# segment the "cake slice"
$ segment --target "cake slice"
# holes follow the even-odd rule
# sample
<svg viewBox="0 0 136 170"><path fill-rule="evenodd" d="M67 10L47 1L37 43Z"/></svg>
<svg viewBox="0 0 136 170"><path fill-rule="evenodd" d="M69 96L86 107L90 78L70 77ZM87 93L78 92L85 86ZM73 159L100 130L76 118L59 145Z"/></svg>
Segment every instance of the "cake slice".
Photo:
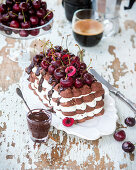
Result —
<svg viewBox="0 0 136 170"><path fill-rule="evenodd" d="M101 84L87 71L87 67L85 63L81 62L80 57L76 56L68 51L64 49L60 46L50 47L45 53L42 52L34 57L30 66L26 68L26 72L27 72L29 76L28 80L29 82L29 87L39 98L44 104L47 108L52 108L55 115L64 120L68 119L73 121L73 123L80 123L92 118L96 116L104 115L104 90ZM71 122L65 121L64 125L69 126Z"/></svg>

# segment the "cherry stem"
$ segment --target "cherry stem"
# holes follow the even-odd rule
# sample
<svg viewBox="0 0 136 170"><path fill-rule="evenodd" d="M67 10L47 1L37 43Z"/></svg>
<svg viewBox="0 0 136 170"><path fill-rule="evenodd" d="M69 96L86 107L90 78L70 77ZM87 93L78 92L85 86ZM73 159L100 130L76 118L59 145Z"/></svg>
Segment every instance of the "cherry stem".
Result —
<svg viewBox="0 0 136 170"><path fill-rule="evenodd" d="M44 44L40 47L43 47L43 54L46 54L46 49L45 48L46 46L49 42L49 40L45 42L39 39L39 41L40 41Z"/></svg>
<svg viewBox="0 0 136 170"><path fill-rule="evenodd" d="M74 45L77 46L79 48L80 60L81 61L82 61L82 57L81 53L82 51L79 45L77 44Z"/></svg>
<svg viewBox="0 0 136 170"><path fill-rule="evenodd" d="M93 68L91 67L90 67L92 60L91 58L90 61L90 62L87 68L85 69L88 70L89 68Z"/></svg>
<svg viewBox="0 0 136 170"><path fill-rule="evenodd" d="M54 53L52 51L52 56L54 61L56 61L56 59Z"/></svg>
<svg viewBox="0 0 136 170"><path fill-rule="evenodd" d="M51 64L51 63L46 60L45 61L46 63Z"/></svg>
<svg viewBox="0 0 136 170"><path fill-rule="evenodd" d="M43 18L44 19L53 11L49 11Z"/></svg>
<svg viewBox="0 0 136 170"><path fill-rule="evenodd" d="M69 66L70 64L70 59L68 54Z"/></svg>
<svg viewBox="0 0 136 170"><path fill-rule="evenodd" d="M23 10L22 11L23 16L24 20L24 24L26 20L25 21L25 16Z"/></svg>
<svg viewBox="0 0 136 170"><path fill-rule="evenodd" d="M15 14L13 15L19 16L17 14L12 12L12 14Z"/></svg>

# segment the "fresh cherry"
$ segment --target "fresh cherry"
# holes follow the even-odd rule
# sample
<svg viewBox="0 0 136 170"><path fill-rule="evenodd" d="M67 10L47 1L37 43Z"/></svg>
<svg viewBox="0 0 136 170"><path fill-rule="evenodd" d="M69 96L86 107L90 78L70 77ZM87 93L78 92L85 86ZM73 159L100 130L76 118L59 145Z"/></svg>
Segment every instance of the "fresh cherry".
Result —
<svg viewBox="0 0 136 170"><path fill-rule="evenodd" d="M62 122L64 126L69 127L73 125L74 124L74 120L75 119L71 118L65 117L67 118L64 118Z"/></svg>
<svg viewBox="0 0 136 170"><path fill-rule="evenodd" d="M27 37L29 34L30 33L26 30L21 30L19 33L20 36L23 37Z"/></svg>
<svg viewBox="0 0 136 170"><path fill-rule="evenodd" d="M74 60L71 61L70 65L74 66L77 70L78 72L80 69L80 62L79 61L74 59Z"/></svg>
<svg viewBox="0 0 136 170"><path fill-rule="evenodd" d="M49 48L47 51L47 55L49 56L53 56L51 55L55 53L55 51L53 48Z"/></svg>
<svg viewBox="0 0 136 170"><path fill-rule="evenodd" d="M58 68L56 69L55 69L54 73L54 77L58 80L62 79L61 78L65 77L65 73L64 69Z"/></svg>
<svg viewBox="0 0 136 170"><path fill-rule="evenodd" d="M85 63L81 63L80 66L80 70L85 70L86 68L86 64Z"/></svg>
<svg viewBox="0 0 136 170"><path fill-rule="evenodd" d="M55 60L57 61L52 60L51 63L53 65L56 67L58 67L62 65L61 60Z"/></svg>
<svg viewBox="0 0 136 170"><path fill-rule="evenodd" d="M21 10L19 4L20 3L17 3L13 5L13 10L17 12L20 12Z"/></svg>
<svg viewBox="0 0 136 170"><path fill-rule="evenodd" d="M37 10L36 14L39 18L43 18L45 15L45 10L41 8Z"/></svg>
<svg viewBox="0 0 136 170"><path fill-rule="evenodd" d="M26 2L21 2L19 5L20 9L25 12L26 11L28 10L28 6Z"/></svg>
<svg viewBox="0 0 136 170"><path fill-rule="evenodd" d="M16 19L18 16L19 15L14 12L10 11L8 12L11 19Z"/></svg>
<svg viewBox="0 0 136 170"><path fill-rule="evenodd" d="M40 0L36 0L32 1L32 4L35 9L39 9L41 5L41 4Z"/></svg>
<svg viewBox="0 0 136 170"><path fill-rule="evenodd" d="M54 55L58 58L56 59L61 59L62 54L59 52L55 52L55 54ZM55 49L55 51L56 51L56 50Z"/></svg>
<svg viewBox="0 0 136 170"><path fill-rule="evenodd" d="M30 33L32 36L35 36L39 34L40 30L38 29L33 29L35 30L31 30Z"/></svg>
<svg viewBox="0 0 136 170"><path fill-rule="evenodd" d="M40 19L39 24L41 26L46 24L48 22L46 20L42 19Z"/></svg>
<svg viewBox="0 0 136 170"><path fill-rule="evenodd" d="M0 4L0 12L1 14L5 13L7 8L5 4Z"/></svg>
<svg viewBox="0 0 136 170"><path fill-rule="evenodd" d="M35 14L35 10L32 8L28 10L29 15L34 15Z"/></svg>
<svg viewBox="0 0 136 170"><path fill-rule="evenodd" d="M122 144L122 148L125 152L130 153L134 151L135 149L134 143L133 145L130 141L126 141Z"/></svg>
<svg viewBox="0 0 136 170"><path fill-rule="evenodd" d="M29 21L26 21L21 23L21 27L25 29L30 28L30 26L31 26Z"/></svg>
<svg viewBox="0 0 136 170"><path fill-rule="evenodd" d="M47 4L44 0L42 3L41 1L41 6L45 11L47 8Z"/></svg>
<svg viewBox="0 0 136 170"><path fill-rule="evenodd" d="M50 21L53 17L53 12L48 10L47 11L47 16L46 17L47 21Z"/></svg>
<svg viewBox="0 0 136 170"><path fill-rule="evenodd" d="M56 52L60 52L62 49L62 47L60 46L55 46L54 48Z"/></svg>
<svg viewBox="0 0 136 170"><path fill-rule="evenodd" d="M41 67L44 69L46 70L44 71L47 71L49 66L49 63L45 60L44 59L41 63Z"/></svg>
<svg viewBox="0 0 136 170"><path fill-rule="evenodd" d="M10 27L17 28L19 28L19 22L16 20L12 20L10 23Z"/></svg>
<svg viewBox="0 0 136 170"><path fill-rule="evenodd" d="M51 75L54 74L55 68L55 66L51 64L48 68L49 75L50 73Z"/></svg>
<svg viewBox="0 0 136 170"><path fill-rule="evenodd" d="M72 86L74 82L72 77L65 77L60 79L60 83L64 88L71 87Z"/></svg>
<svg viewBox="0 0 136 170"><path fill-rule="evenodd" d="M83 85L83 80L80 78L76 78L75 83L76 84L74 84L76 88L81 88Z"/></svg>
<svg viewBox="0 0 136 170"><path fill-rule="evenodd" d="M125 119L125 124L130 127L131 127L135 126L136 122L135 118L131 117L129 117Z"/></svg>
<svg viewBox="0 0 136 170"><path fill-rule="evenodd" d="M126 134L124 130L119 130L121 131L116 131L114 134L114 136L115 140L119 141L123 141L126 137Z"/></svg>
<svg viewBox="0 0 136 170"><path fill-rule="evenodd" d="M20 22L24 21L24 17L22 13L20 11L18 14L18 19Z"/></svg>
<svg viewBox="0 0 136 170"><path fill-rule="evenodd" d="M93 76L89 73L87 73L83 75L84 80L86 84L91 85L93 81Z"/></svg>
<svg viewBox="0 0 136 170"><path fill-rule="evenodd" d="M2 16L2 21L4 22L8 22L10 17L8 13L4 14Z"/></svg>
<svg viewBox="0 0 136 170"><path fill-rule="evenodd" d="M39 21L38 17L36 16L31 16L30 19L31 24L33 25L37 25Z"/></svg>
<svg viewBox="0 0 136 170"><path fill-rule="evenodd" d="M13 0L6 0L6 5L10 7L13 5Z"/></svg>

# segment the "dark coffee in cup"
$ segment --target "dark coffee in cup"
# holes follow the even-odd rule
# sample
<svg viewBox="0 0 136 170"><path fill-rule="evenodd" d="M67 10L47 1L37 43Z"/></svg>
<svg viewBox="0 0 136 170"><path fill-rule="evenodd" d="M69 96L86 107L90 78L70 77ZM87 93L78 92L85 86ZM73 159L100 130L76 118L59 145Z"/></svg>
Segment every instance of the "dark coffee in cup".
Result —
<svg viewBox="0 0 136 170"><path fill-rule="evenodd" d="M99 43L99 42L101 39L103 35L103 25L98 21L91 19L83 19L85 20L80 20L74 23L73 28L73 32L75 40L81 45L84 46L89 47L94 46Z"/></svg>

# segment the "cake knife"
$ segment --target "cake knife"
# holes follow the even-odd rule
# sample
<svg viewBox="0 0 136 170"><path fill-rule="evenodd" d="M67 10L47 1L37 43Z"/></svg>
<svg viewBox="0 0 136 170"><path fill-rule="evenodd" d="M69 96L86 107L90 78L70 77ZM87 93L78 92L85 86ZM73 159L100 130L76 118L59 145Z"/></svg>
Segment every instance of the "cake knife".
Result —
<svg viewBox="0 0 136 170"><path fill-rule="evenodd" d="M111 93L112 93L116 96L118 97L128 105L134 112L136 115L136 104L134 103L130 100L125 97L121 92L116 89L108 82L101 76L93 69L90 69L91 74L99 81L107 87Z"/></svg>

